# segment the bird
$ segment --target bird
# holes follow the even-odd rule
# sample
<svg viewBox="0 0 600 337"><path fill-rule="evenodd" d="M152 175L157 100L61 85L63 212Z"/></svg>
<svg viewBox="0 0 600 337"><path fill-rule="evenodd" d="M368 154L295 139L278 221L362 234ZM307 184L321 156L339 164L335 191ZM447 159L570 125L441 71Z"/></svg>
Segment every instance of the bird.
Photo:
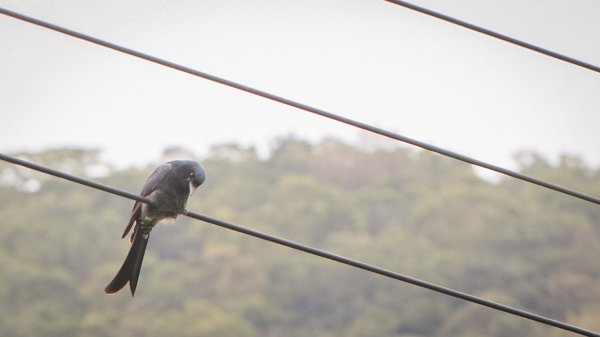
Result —
<svg viewBox="0 0 600 337"><path fill-rule="evenodd" d="M196 188L203 184L205 180L205 173L201 165L191 160L172 160L161 165L147 178L140 195L151 200L152 204L136 201L133 207L130 219L122 236L124 239L131 230L130 242L131 246L129 252L122 266L114 278L105 289L105 294L113 294L121 290L129 282L132 297L134 296L146 248L151 232L155 225L164 220L177 218L177 216L185 211L187 201Z"/></svg>

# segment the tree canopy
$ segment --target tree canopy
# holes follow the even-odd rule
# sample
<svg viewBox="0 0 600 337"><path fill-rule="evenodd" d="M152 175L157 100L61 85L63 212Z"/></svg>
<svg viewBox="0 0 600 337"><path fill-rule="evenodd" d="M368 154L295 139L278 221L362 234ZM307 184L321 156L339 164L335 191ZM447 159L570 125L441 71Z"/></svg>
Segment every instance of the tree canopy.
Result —
<svg viewBox="0 0 600 337"><path fill-rule="evenodd" d="M158 226L151 237L135 299L126 290L109 297L102 291L124 259L129 246L120 236L131 211L132 201L0 163L0 303L0 327L3 336L212 336L221 337L286 336L408 337L431 336L564 336L568 333L315 257L181 216L172 226ZM203 158L173 147L165 151L165 156L186 154L202 163L207 173L206 183L190 198L187 208L433 282L600 332L600 207L506 177L493 182L480 178L469 165L431 154L402 148L364 148L332 139L311 143L290 136L279 139L268 156L261 158L253 148L231 144L217 145ZM105 176L96 180L136 193L159 161L142 168L115 169L102 163L97 150L57 149L34 153L20 153L28 159L81 175L93 175L100 166ZM553 163L534 153L519 154L519 171L600 196L600 171L567 154Z"/></svg>

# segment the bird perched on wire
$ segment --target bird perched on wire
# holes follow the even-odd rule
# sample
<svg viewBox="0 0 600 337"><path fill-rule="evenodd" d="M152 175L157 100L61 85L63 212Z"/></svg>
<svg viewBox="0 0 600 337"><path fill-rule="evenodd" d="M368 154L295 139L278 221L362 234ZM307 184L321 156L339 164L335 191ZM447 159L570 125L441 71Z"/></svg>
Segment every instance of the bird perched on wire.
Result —
<svg viewBox="0 0 600 337"><path fill-rule="evenodd" d="M130 238L131 248L122 266L115 277L105 289L106 294L113 294L119 291L129 282L132 296L135 292L145 251L151 231L156 224L163 220L175 218L185 210L187 200L194 190L204 182L205 178L204 170L197 162L189 160L177 160L167 162L158 167L148 178L142 190L141 195L153 201L151 205L136 201L133 207L131 217L122 237L123 239L133 227L133 231Z"/></svg>

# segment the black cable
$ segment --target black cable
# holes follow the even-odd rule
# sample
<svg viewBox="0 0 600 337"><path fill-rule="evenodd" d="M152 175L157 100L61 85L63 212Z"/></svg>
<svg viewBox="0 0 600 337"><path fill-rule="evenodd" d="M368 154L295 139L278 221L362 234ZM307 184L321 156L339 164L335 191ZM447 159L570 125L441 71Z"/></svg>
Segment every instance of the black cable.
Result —
<svg viewBox="0 0 600 337"><path fill-rule="evenodd" d="M533 177L478 160L464 155L423 142L352 119L338 115L304 104L282 97L222 78L159 58L78 32L1 8L0 13L21 20L105 47L152 62L237 89L318 115L399 141L403 142L446 156L481 167L569 195L600 205L600 198L596 197Z"/></svg>
<svg viewBox="0 0 600 337"><path fill-rule="evenodd" d="M83 178L79 177L57 170L24 160L15 157L0 153L0 160L2 160L34 170L70 181L96 189L100 190L126 198L137 201L143 202L148 204L152 204L152 201L148 198L118 189Z"/></svg>
<svg viewBox="0 0 600 337"><path fill-rule="evenodd" d="M206 222L274 243L351 266L357 268L411 284L454 297L531 320L544 324L586 336L595 337L600 337L598 333L532 313L455 290L395 272L373 265L335 254L309 246L221 220L205 215L186 210L182 214L191 218ZM147 203L151 203L150 199L66 173L0 153L0 159L9 162L77 183L134 200Z"/></svg>
<svg viewBox="0 0 600 337"><path fill-rule="evenodd" d="M417 12L443 20L480 33L499 39L504 41L551 57L557 59L600 73L600 67L550 50L505 35L461 20L435 11L400 0L383 0L390 3L410 9Z"/></svg>

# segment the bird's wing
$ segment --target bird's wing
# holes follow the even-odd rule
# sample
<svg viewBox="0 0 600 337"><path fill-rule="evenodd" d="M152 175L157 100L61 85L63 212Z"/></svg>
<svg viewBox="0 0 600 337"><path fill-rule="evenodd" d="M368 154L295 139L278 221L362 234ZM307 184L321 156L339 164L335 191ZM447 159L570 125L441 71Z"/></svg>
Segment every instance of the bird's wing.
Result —
<svg viewBox="0 0 600 337"><path fill-rule="evenodd" d="M145 197L151 194L159 186L173 166L171 163L166 163L159 166L148 178L142 189L141 196ZM142 202L136 201L133 207L131 217L127 226L122 236L123 239L128 233L131 229L133 224L137 220L140 215L142 207Z"/></svg>

